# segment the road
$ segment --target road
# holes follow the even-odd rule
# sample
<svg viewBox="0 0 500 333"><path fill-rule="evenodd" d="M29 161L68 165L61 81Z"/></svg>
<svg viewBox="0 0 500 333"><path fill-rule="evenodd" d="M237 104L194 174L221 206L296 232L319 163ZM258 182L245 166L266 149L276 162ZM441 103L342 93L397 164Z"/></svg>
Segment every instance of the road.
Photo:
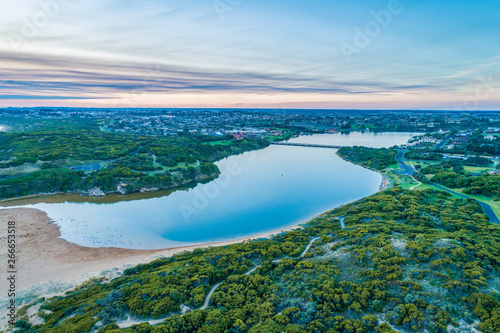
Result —
<svg viewBox="0 0 500 333"><path fill-rule="evenodd" d="M397 162L400 164L400 168L403 170L398 172L401 174L402 174L412 177L416 171L415 170L414 168L404 163L403 159L405 151L404 150L400 150L399 149L398 154L396 157Z"/></svg>
<svg viewBox="0 0 500 333"><path fill-rule="evenodd" d="M500 224L500 220L496 215L491 207L491 206L476 199L472 198L460 193L454 191L440 185L433 183L432 184L433 186L451 193L466 199L472 199L479 203L483 209L485 214L489 217L490 221L490 222Z"/></svg>
<svg viewBox="0 0 500 333"><path fill-rule="evenodd" d="M480 201L467 196L444 187L434 183L430 183L435 187L457 195L463 198L476 200L483 209L485 214L490 218L490 222L500 224L500 219L496 215L490 205L487 204ZM412 177L416 171L413 167L408 165L404 163L403 159L405 151L400 149L396 158L399 164L401 169L404 169L399 173Z"/></svg>
<svg viewBox="0 0 500 333"><path fill-rule="evenodd" d="M445 144L445 143L453 136L449 135L445 137L446 138L442 140L434 149L435 150L442 148Z"/></svg>

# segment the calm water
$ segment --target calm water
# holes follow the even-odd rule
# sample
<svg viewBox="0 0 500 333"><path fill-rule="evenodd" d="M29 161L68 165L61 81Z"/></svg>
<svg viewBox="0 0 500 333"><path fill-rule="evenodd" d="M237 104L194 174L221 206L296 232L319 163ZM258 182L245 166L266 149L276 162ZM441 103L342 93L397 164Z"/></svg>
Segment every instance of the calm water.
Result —
<svg viewBox="0 0 500 333"><path fill-rule="evenodd" d="M362 146L376 148L386 148L406 143L408 139L416 135L420 135L423 133L377 133L354 132L347 134L343 134L339 133L335 134L321 134L309 136L303 136L289 140L291 142L332 145L353 146Z"/></svg>
<svg viewBox="0 0 500 333"><path fill-rule="evenodd" d="M112 246L135 249L156 249L232 239L258 234L298 224L334 207L354 201L378 191L382 180L379 174L344 161L338 157L334 149L279 146L272 146L265 149L227 158L216 163L223 174L218 179L191 189L176 191L166 196L154 198L150 195L136 196L137 200L116 202L99 201L87 202L39 203L25 206L43 210L59 225L63 238L80 245L92 247ZM295 142L309 142L330 144L361 145L376 147L385 147L404 143L413 135L408 133L386 134L371 134L353 133L349 135L319 135L297 138Z"/></svg>

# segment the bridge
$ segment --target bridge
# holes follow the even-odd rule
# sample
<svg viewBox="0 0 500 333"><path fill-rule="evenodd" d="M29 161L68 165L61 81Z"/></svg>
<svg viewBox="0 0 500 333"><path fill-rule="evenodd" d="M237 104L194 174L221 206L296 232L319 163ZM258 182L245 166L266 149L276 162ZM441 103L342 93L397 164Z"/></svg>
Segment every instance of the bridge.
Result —
<svg viewBox="0 0 500 333"><path fill-rule="evenodd" d="M300 143L280 142L271 142L271 145L275 145L292 146L306 147L323 148L337 149L342 148L347 146L331 145L316 144Z"/></svg>

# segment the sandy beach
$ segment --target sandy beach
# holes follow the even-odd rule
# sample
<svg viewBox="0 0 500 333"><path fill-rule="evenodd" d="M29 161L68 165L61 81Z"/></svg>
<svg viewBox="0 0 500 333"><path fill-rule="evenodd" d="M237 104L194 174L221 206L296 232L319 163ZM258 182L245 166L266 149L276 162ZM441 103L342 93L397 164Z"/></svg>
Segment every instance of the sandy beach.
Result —
<svg viewBox="0 0 500 333"><path fill-rule="evenodd" d="M197 248L204 248L212 246L223 246L259 238L268 238L279 232L301 228L297 226L251 237L229 241L210 243L201 245L159 250L133 250L114 248L89 248L70 243L62 238L58 227L50 221L49 217L43 212L35 209L26 208L0 209L0 225L2 226L0 234L0 254L1 258L7 258L7 221L16 221L16 232L17 268L18 274L17 289L20 290L50 281L73 284L77 281L81 281L99 275L103 271L115 268L122 268L137 264L150 262L156 258L163 256L167 257L183 251L191 251ZM4 290L8 283L1 278L0 289Z"/></svg>
<svg viewBox="0 0 500 333"><path fill-rule="evenodd" d="M390 184L389 180L387 178L383 173L379 172L378 172L383 178L383 180L380 187L379 192L386 190Z"/></svg>

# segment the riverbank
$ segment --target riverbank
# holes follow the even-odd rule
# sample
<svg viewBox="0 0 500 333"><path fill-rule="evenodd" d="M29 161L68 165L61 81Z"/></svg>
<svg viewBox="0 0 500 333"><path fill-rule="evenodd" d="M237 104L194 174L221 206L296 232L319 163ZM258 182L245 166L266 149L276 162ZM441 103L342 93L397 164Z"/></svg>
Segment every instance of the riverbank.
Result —
<svg viewBox="0 0 500 333"><path fill-rule="evenodd" d="M381 172L377 171L383 178L380 187L379 192L381 192L385 190L389 187L390 183L386 176Z"/></svg>
<svg viewBox="0 0 500 333"><path fill-rule="evenodd" d="M173 183L171 186L163 187L145 187L136 191L128 192L123 188L128 184L122 183L119 184L116 190L110 191L103 191L98 188L92 188L87 190L83 190L63 192L57 191L44 193L40 193L16 197L1 199L0 202L0 207L6 207L10 205L14 202L32 199L39 199L41 203L54 196L71 195L76 195L81 197L88 201L94 198L103 198L113 196L120 196L124 197L131 196L142 193L161 193L167 191L174 192L172 191L180 190L195 186L201 183L208 182L217 179L220 175L220 170L219 172L206 175L204 174L194 177L196 178Z"/></svg>
<svg viewBox="0 0 500 333"><path fill-rule="evenodd" d="M150 234L156 237L167 230L171 233L175 232L179 242L187 238L196 239L231 239L232 235L244 235L250 232L237 230L238 225L252 224L253 230L270 230L267 217L274 214L287 221L305 221L319 211L314 207L322 200L322 212L345 203L342 199L335 200L329 199L332 188L363 188L370 184L370 189L351 193L351 200L373 194L379 189L381 179L371 172L353 167L351 163L345 163L333 154L324 154L323 150L304 148L299 151L305 158L303 164L296 160L297 148L277 149L273 147L250 156L231 157L218 163L219 169L225 172L220 181L200 185L195 191L183 191L171 196L165 196L158 200L137 200L116 205L96 205L91 208L64 197L64 209L60 215L57 205L40 206L56 221L65 221L64 225L70 232L62 232L68 240L62 239L58 225L52 224L44 212L31 208L13 208L0 211L0 221L16 221L19 229L19 289L52 280L73 282L80 279L99 275L102 271L150 262L156 258L202 247L227 245L272 235L290 229L278 229L270 233L228 241L159 250L131 250L145 248L154 249L148 233L141 234L135 231L152 230ZM245 202L237 211L252 211L252 217L228 215L216 216L207 220L208 212L224 212L234 208L233 202ZM304 202L292 189L302 189L304 196L316 196L318 200ZM311 213L296 212L293 207L306 207L309 202ZM84 202L97 200L101 203L107 203L98 198L92 199L77 196ZM178 230L165 228L167 223L183 227ZM154 194L149 193L137 198L132 195L122 197L140 199ZM113 216L119 223L112 224L108 216ZM185 234L184 227L188 228L189 237L179 237ZM162 243L155 248L167 248L169 244ZM286 209L273 210L275 206L291 207ZM387 186L388 180L384 178L382 189ZM316 178L310 175L330 175ZM205 228L211 225L227 227ZM332 175L333 168L339 176ZM141 221L148 221L147 227L143 222L137 225ZM94 248L98 246L111 246L104 248ZM67 215L63 211L70 212L70 219ZM248 178L257 180L249 183ZM88 235L95 237L89 241ZM306 174L301 170L309 170Z"/></svg>
<svg viewBox="0 0 500 333"><path fill-rule="evenodd" d="M132 250L116 248L90 248L77 245L60 238L61 234L57 225L51 222L47 214L39 210L30 208L0 209L0 224L6 226L8 221L14 221L16 225L16 246L18 262L17 267L18 275L17 290L21 291L29 287L51 281L63 284L74 285L95 276L100 276L102 271L116 268L120 269L149 262L159 257L168 257L184 251L191 251L197 248L205 248L213 246L223 246L261 238L270 238L272 235L301 227L296 226L259 235L230 241L216 242L199 245L157 250ZM0 256L7 257L7 228L3 228L0 234L1 251ZM6 281L1 280L0 287L3 291L6 286Z"/></svg>

